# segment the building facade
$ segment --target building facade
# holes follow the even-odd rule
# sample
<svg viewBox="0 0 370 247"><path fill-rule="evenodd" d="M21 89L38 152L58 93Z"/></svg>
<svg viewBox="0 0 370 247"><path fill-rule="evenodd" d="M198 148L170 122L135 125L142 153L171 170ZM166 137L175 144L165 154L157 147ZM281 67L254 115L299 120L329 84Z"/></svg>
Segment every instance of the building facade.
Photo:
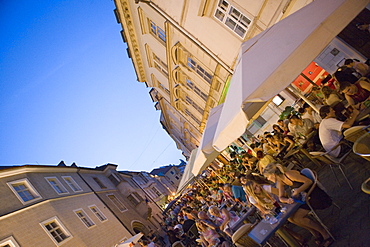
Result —
<svg viewBox="0 0 370 247"><path fill-rule="evenodd" d="M11 167L0 170L0 223L1 227L0 236L0 246L96 246L96 242L101 246L113 246L123 239L128 238L133 235L119 221L78 173L78 168L72 167L27 166Z"/></svg>
<svg viewBox="0 0 370 247"><path fill-rule="evenodd" d="M140 187L133 183L131 177L123 176L116 171L116 165L108 164L94 169L70 166L61 163L57 166L50 166L32 165L1 167L0 172L0 246L12 247L23 246L113 246L137 233L142 232L147 235L150 230L159 230L161 209L153 202L146 200L145 194ZM157 217L153 220L153 214Z"/></svg>
<svg viewBox="0 0 370 247"><path fill-rule="evenodd" d="M151 1L129 0L115 0L116 8L115 13L118 21L122 26L121 34L128 47L128 55L132 59L137 76L137 80L152 88L150 94L155 104L156 109L161 111L161 117L160 121L164 128L176 143L178 148L182 150L185 157L189 158L191 150L198 146L209 115L210 109L223 102L239 53L240 45L245 41L261 32L283 18L311 2L311 0L229 0L173 1L155 0Z"/></svg>

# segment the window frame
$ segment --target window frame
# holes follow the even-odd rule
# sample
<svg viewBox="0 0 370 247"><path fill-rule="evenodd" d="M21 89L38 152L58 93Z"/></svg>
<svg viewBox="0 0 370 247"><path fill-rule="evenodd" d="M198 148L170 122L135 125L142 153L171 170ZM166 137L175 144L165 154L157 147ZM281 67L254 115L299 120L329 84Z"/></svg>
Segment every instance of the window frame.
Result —
<svg viewBox="0 0 370 247"><path fill-rule="evenodd" d="M44 177L48 183L54 190L58 195L65 194L69 194L69 192L60 181L57 177ZM58 188L63 192L58 192L54 185L53 185L49 179L55 179L56 183L56 186L60 186L62 188ZM64 192L62 191L64 188Z"/></svg>
<svg viewBox="0 0 370 247"><path fill-rule="evenodd" d="M210 85L211 85L214 77L215 76L210 73L200 65L199 65L197 61L195 61L192 57L188 56L187 61L187 67L194 71L194 73L195 73L199 76Z"/></svg>
<svg viewBox="0 0 370 247"><path fill-rule="evenodd" d="M149 33L150 33L157 39L161 42L161 43L166 44L167 38L166 31L160 27L152 20L148 18L148 25ZM155 27L155 28L152 27L156 26Z"/></svg>
<svg viewBox="0 0 370 247"><path fill-rule="evenodd" d="M73 238L73 236L59 219L57 216L52 217L44 221L39 223L40 225L45 231L52 240L57 246L60 246L66 242ZM58 226L67 237L60 242L57 241L51 233L46 227L47 223L48 224L53 222L56 222Z"/></svg>
<svg viewBox="0 0 370 247"><path fill-rule="evenodd" d="M7 184L12 191L21 202L25 205L41 199L42 199L42 197L32 184L30 182L27 178L24 178L13 181L7 182ZM25 186L33 197L34 198L26 201L25 201L21 196L16 190L13 185L15 184L24 184Z"/></svg>
<svg viewBox="0 0 370 247"><path fill-rule="evenodd" d="M77 192L79 192L83 191L83 190L73 178L72 176L62 176L62 177L66 184L70 187L72 191ZM74 189L66 179L66 178L69 179L71 179L71 184L73 184L74 188L75 186L77 190Z"/></svg>
<svg viewBox="0 0 370 247"><path fill-rule="evenodd" d="M248 33L249 29L253 22L252 18L248 17L247 15L231 4L228 1L224 0L219 0L215 8L215 10L213 14L213 17L223 24L225 26L240 38L243 39L245 38L247 33ZM244 30L244 32L243 36L242 36L236 31L238 26L239 27ZM232 28L227 24L228 20L234 22L234 27ZM232 14L236 12L232 11L234 10L238 12L240 16L237 19L236 16ZM227 2L227 6L222 6L227 8L226 9L222 8L221 3L224 3L222 2ZM223 16L222 15L222 20L216 15L219 11ZM240 20L244 19L245 18L248 20L245 22Z"/></svg>
<svg viewBox="0 0 370 247"><path fill-rule="evenodd" d="M99 220L100 222L104 222L108 221L108 218L103 214L105 213L102 213L98 206L97 207L94 203L93 205L88 206L89 208L92 212ZM93 208L97 211L95 213L92 208ZM101 217L101 218L98 216L99 214Z"/></svg>
<svg viewBox="0 0 370 247"><path fill-rule="evenodd" d="M123 212L128 211L128 208L121 202L117 196L111 193L112 194L107 194L107 196L110 200L117 208L120 212ZM114 202L109 196L114 196L114 197L118 203L119 204L124 208L126 209L122 210L121 210L119 206L118 207L116 202L115 204L115 200Z"/></svg>
<svg viewBox="0 0 370 247"><path fill-rule="evenodd" d="M0 246L10 245L8 246L12 247L20 247L20 246L14 238L15 237L12 236L8 237L2 240L0 240Z"/></svg>
<svg viewBox="0 0 370 247"><path fill-rule="evenodd" d="M92 177L95 183L102 189L107 189L107 186L97 177Z"/></svg>
<svg viewBox="0 0 370 247"><path fill-rule="evenodd" d="M77 209L73 210L73 211L76 215L87 228L89 229L95 226L96 226L95 222L92 220L82 208ZM78 215L79 212L80 214L81 212L82 216Z"/></svg>

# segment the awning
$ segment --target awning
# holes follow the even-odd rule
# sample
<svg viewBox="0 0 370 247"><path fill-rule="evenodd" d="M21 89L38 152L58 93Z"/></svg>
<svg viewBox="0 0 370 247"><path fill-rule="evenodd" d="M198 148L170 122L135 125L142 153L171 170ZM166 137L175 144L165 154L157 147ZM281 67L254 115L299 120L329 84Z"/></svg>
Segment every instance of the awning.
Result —
<svg viewBox="0 0 370 247"><path fill-rule="evenodd" d="M194 175L192 172L193 167L197 152L198 149L197 148L192 150L189 160L186 166L183 174L181 179L177 190L177 194L181 193L184 188L193 180L195 176Z"/></svg>
<svg viewBox="0 0 370 247"><path fill-rule="evenodd" d="M217 126L223 105L223 103L211 109L200 143L199 148L198 148L192 171L193 174L197 175L201 173L201 172L221 153L213 149L212 145L213 139Z"/></svg>
<svg viewBox="0 0 370 247"><path fill-rule="evenodd" d="M249 121L243 109L249 102L264 102L269 100L288 86L331 41L343 29L364 9L369 2L368 0L320 0L311 3L282 20L263 32L242 44L235 72L231 80L229 89L222 109L213 140L212 148L219 152L223 150L232 142L243 134Z"/></svg>
<svg viewBox="0 0 370 247"><path fill-rule="evenodd" d="M115 246L120 247L131 247L135 246L135 245L141 238L144 234L142 233L138 233L138 234L117 245Z"/></svg>

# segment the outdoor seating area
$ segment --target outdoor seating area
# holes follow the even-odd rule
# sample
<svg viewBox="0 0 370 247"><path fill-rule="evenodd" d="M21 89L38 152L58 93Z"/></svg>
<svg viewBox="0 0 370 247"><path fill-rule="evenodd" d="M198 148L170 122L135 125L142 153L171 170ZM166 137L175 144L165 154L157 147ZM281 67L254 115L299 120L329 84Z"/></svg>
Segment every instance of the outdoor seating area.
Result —
<svg viewBox="0 0 370 247"><path fill-rule="evenodd" d="M357 240L345 234L350 232L350 225L359 224L362 229L369 229L369 224L360 220L357 216L350 216L354 209L362 206L363 201L369 203L369 196L370 141L369 96L354 104L350 103L341 86L341 81L335 77L341 71L345 71L343 66L333 75L336 86L330 85L344 107L339 115L325 99L309 95L289 108L289 114L284 113L278 122L273 125L273 129L267 130L261 135L244 138L247 142L243 147L233 144L228 147L226 161L218 166L213 163L191 182L174 204L166 211L165 220L167 231L171 234L176 247L180 242L187 246L363 246L348 244L351 240L360 244L366 238L360 237ZM183 222L191 220L193 229L197 229L197 239L191 238L183 228ZM313 88L311 94L325 93L326 84ZM367 78L362 76L353 82L364 81L370 85ZM364 89L370 97L370 87ZM357 224L352 222L353 218L358 218ZM367 218L370 212L366 209ZM315 99L309 102L307 98Z"/></svg>

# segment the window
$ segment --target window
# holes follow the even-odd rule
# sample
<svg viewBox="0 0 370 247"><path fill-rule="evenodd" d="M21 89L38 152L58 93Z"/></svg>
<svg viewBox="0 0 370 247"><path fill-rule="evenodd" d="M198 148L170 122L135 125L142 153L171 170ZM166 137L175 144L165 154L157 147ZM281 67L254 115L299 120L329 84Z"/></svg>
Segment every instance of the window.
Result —
<svg viewBox="0 0 370 247"><path fill-rule="evenodd" d="M132 194L127 197L132 204L136 206L140 204L141 201L142 203L143 199L137 192L133 192Z"/></svg>
<svg viewBox="0 0 370 247"><path fill-rule="evenodd" d="M162 195L161 192L160 192L156 189L158 188L152 187L152 190L157 196L158 197Z"/></svg>
<svg viewBox="0 0 370 247"><path fill-rule="evenodd" d="M177 176L174 177L178 180L179 180L179 177Z"/></svg>
<svg viewBox="0 0 370 247"><path fill-rule="evenodd" d="M132 195L130 195L127 197L130 202L135 206L139 205L140 203L137 199L137 198Z"/></svg>
<svg viewBox="0 0 370 247"><path fill-rule="evenodd" d="M7 183L10 188L22 203L30 203L34 201L42 198L40 195L28 180L28 179L24 178L26 179L22 179L10 182Z"/></svg>
<svg viewBox="0 0 370 247"><path fill-rule="evenodd" d="M163 90L168 94L170 94L170 92L163 84L159 83L159 87Z"/></svg>
<svg viewBox="0 0 370 247"><path fill-rule="evenodd" d="M56 177L45 177L45 178L54 190L59 194L68 193L68 191L66 189L60 182Z"/></svg>
<svg viewBox="0 0 370 247"><path fill-rule="evenodd" d="M104 215L96 205L91 205L93 206L89 206L90 209L101 222L103 222L107 220L106 216Z"/></svg>
<svg viewBox="0 0 370 247"><path fill-rule="evenodd" d="M174 171L169 171L171 172L169 173L173 175L174 173Z"/></svg>
<svg viewBox="0 0 370 247"><path fill-rule="evenodd" d="M71 176L62 176L62 177L64 180L68 185L74 192L79 192L83 190L80 187Z"/></svg>
<svg viewBox="0 0 370 247"><path fill-rule="evenodd" d="M112 174L109 176L108 177L112 183L116 186L120 183L120 179L115 175L117 174Z"/></svg>
<svg viewBox="0 0 370 247"><path fill-rule="evenodd" d="M234 32L239 36L242 38L244 38L247 31L251 23L251 20L234 7L224 0L220 0L214 15L216 19L217 19L223 23Z"/></svg>
<svg viewBox="0 0 370 247"><path fill-rule="evenodd" d="M206 71L192 59L189 56L188 59L188 67L195 71L196 73L210 84L211 84L213 78L211 74Z"/></svg>
<svg viewBox="0 0 370 247"><path fill-rule="evenodd" d="M52 218L40 223L40 224L44 230L48 233L49 237L53 240L55 244L59 246L67 241L72 238L72 236L69 232L64 226L59 219L56 216Z"/></svg>
<svg viewBox="0 0 370 247"><path fill-rule="evenodd" d="M193 91L205 101L207 101L208 96L203 92L195 85L194 84L191 80L187 79L186 80L186 84L189 89Z"/></svg>
<svg viewBox="0 0 370 247"><path fill-rule="evenodd" d="M108 197L118 209L122 212L126 211L127 209L122 203L115 195L111 194L107 195Z"/></svg>
<svg viewBox="0 0 370 247"><path fill-rule="evenodd" d="M89 228L95 225L95 224L87 215L82 209L81 209L74 210L75 213L84 224L87 228Z"/></svg>
<svg viewBox="0 0 370 247"><path fill-rule="evenodd" d="M149 181L148 175L145 173L140 173L140 175L139 175L145 183L148 183Z"/></svg>
<svg viewBox="0 0 370 247"><path fill-rule="evenodd" d="M188 109L185 109L185 114L192 118L199 126L201 123L201 121L194 116Z"/></svg>
<svg viewBox="0 0 370 247"><path fill-rule="evenodd" d="M150 30L151 34L158 38L165 43L166 41L166 35L165 31L158 26L151 20L149 20L150 28Z"/></svg>
<svg viewBox="0 0 370 247"><path fill-rule="evenodd" d="M202 108L197 105L190 97L186 96L186 102L193 106L199 113L203 115L204 112Z"/></svg>
<svg viewBox="0 0 370 247"><path fill-rule="evenodd" d="M93 177L94 181L98 184L101 189L107 189L107 188L97 177Z"/></svg>
<svg viewBox="0 0 370 247"><path fill-rule="evenodd" d="M153 57L154 67L161 72L167 77L168 77L168 68L167 64L160 59L157 55L153 53Z"/></svg>
<svg viewBox="0 0 370 247"><path fill-rule="evenodd" d="M1 240L0 241L0 247L20 247L19 245L14 238L14 237L11 236L5 239Z"/></svg>

